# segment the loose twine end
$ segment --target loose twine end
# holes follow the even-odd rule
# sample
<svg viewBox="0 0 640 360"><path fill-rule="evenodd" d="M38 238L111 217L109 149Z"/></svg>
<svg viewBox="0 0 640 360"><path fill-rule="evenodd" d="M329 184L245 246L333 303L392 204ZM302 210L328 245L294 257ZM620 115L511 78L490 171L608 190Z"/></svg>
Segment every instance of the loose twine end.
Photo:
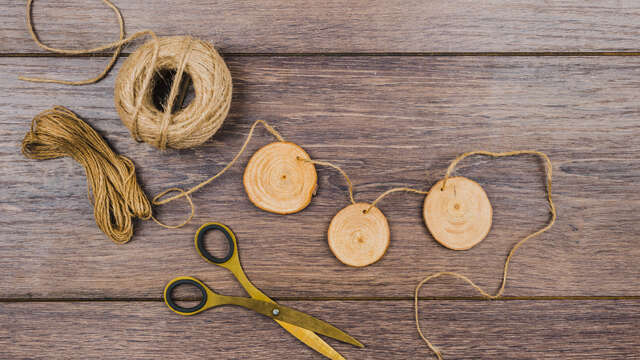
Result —
<svg viewBox="0 0 640 360"><path fill-rule="evenodd" d="M551 228L557 219L557 214L555 206L552 199L552 164L548 156L541 152L533 150L523 150L521 151L515 151L498 153L486 151L473 151L465 153L459 156L452 162L447 170L443 183L443 187L458 163L463 159L469 156L476 155L482 155L494 157L502 157L529 154L539 156L543 161L545 166L547 199L551 216L549 221L546 226L522 239L515 244L510 251L504 263L501 285L495 295L490 294L476 284L467 276L454 272L439 272L428 276L418 283L415 289L414 296L414 306L415 322L417 330L420 336L432 352L436 355L439 360L443 359L441 352L431 343L423 333L419 320L419 291L424 284L433 279L443 276L449 276L464 281L485 298L494 300L500 298L503 294L505 290L510 262L516 251L527 241L545 232Z"/></svg>
<svg viewBox="0 0 640 360"><path fill-rule="evenodd" d="M110 0L102 0L107 6L113 10L116 15L119 25L119 39L115 42L89 49L80 49L76 50L56 48L47 45L41 42L34 27L32 17L33 0L28 0L26 6L26 18L27 28L33 41L42 49L52 52L69 55L74 55L89 54L111 49L114 49L112 57L101 73L94 77L89 79L74 81L59 79L53 79L34 77L18 76L19 80L42 83L54 83L68 85L84 85L96 83L105 77L113 67L122 49L122 46L136 39L145 35L150 35L157 40L156 36L152 31L148 30L141 31L134 34L129 37L125 38L124 20L121 12Z"/></svg>

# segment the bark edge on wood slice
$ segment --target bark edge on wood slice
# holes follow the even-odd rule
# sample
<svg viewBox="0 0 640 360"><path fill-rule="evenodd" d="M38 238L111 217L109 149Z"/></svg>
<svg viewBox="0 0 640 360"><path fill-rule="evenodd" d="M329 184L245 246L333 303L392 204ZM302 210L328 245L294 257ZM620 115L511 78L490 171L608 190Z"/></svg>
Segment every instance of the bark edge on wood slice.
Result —
<svg viewBox="0 0 640 360"><path fill-rule="evenodd" d="M385 216L378 208L374 207L365 213L371 205L367 203L355 203L342 209L332 218L328 231L328 244L335 257L344 264L354 267L362 267L370 265L381 259L386 252L390 242L390 230L388 222Z"/></svg>
<svg viewBox="0 0 640 360"><path fill-rule="evenodd" d="M472 248L486 237L490 230L492 223L492 207L485 191L476 181L463 177L450 177L446 183L446 188L442 189L444 179L436 183L429 192L424 201L423 216L425 223L430 232L437 242L446 247L453 250L466 250Z"/></svg>
<svg viewBox="0 0 640 360"><path fill-rule="evenodd" d="M298 159L310 159L306 151L296 144L289 142L273 142L261 148L253 154L246 167L243 178L244 187L250 201L257 207L263 210L279 214L289 214L298 212L307 207L316 191L317 187L317 173L314 165Z"/></svg>

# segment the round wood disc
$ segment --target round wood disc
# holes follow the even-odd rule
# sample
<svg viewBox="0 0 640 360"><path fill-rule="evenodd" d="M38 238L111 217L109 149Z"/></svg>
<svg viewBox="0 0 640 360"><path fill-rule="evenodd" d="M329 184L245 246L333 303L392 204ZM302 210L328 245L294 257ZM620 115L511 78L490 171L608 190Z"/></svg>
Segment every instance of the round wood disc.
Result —
<svg viewBox="0 0 640 360"><path fill-rule="evenodd" d="M250 159L245 170L243 179L245 190L251 202L260 209L279 214L291 214L302 210L309 204L317 186L317 173L313 164L298 160L298 158L310 159L309 155L298 145L288 142L274 142L259 149Z"/></svg>
<svg viewBox="0 0 640 360"><path fill-rule="evenodd" d="M385 254L390 242L390 230L386 217L378 208L374 207L369 211L364 213L371 205L367 203L357 203L348 206L339 211L331 221L328 232L328 243L331 250L338 260L349 266L364 267L376 262Z"/></svg>
<svg viewBox="0 0 640 360"><path fill-rule="evenodd" d="M423 210L423 216L427 227L433 236L441 245L454 250L468 250L484 239L490 230L492 222L492 207L488 198L482 187L474 181L464 177L452 177L447 180L445 189L442 189L443 179L433 186L426 197Z"/></svg>

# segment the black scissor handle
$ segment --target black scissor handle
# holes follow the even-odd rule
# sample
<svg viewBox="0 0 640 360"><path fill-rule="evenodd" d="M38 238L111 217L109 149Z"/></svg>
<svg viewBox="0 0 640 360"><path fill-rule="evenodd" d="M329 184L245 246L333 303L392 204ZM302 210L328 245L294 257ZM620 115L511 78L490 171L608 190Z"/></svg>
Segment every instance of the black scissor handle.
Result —
<svg viewBox="0 0 640 360"><path fill-rule="evenodd" d="M220 223L207 223L200 227L195 236L195 244L197 252L205 259L216 264L223 264L229 261L233 256L236 251L236 242L234 233L226 226ZM225 257L219 258L214 256L208 251L206 249L204 245L204 235L211 230L218 230L222 232L228 241L228 252Z"/></svg>
<svg viewBox="0 0 640 360"><path fill-rule="evenodd" d="M206 305L208 298L207 292L203 284L194 278L188 277L178 277L167 284L165 288L164 295L165 304L173 311L182 315L192 315L198 313ZM175 303L172 297L172 293L178 285L190 285L199 289L202 294L202 298L199 304L189 308L183 307Z"/></svg>

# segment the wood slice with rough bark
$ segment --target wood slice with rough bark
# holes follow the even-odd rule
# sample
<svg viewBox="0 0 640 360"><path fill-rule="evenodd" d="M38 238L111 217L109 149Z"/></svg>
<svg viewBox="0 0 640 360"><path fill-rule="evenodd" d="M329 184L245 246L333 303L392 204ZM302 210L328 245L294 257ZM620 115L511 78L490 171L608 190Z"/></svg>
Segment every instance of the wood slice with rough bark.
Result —
<svg viewBox="0 0 640 360"><path fill-rule="evenodd" d="M442 245L453 250L468 250L484 239L490 230L492 222L492 206L483 188L476 182L464 177L452 177L447 180L444 190L442 187L444 179L436 183L429 192L424 201L423 216L427 227L435 239Z"/></svg>
<svg viewBox="0 0 640 360"><path fill-rule="evenodd" d="M338 260L349 266L362 267L372 264L382 258L388 248L390 240L390 231L387 219L379 209L374 207L367 211L371 205L367 203L356 203L348 206L339 211L331 221L328 232L328 243L331 250Z"/></svg>
<svg viewBox="0 0 640 360"><path fill-rule="evenodd" d="M260 209L279 214L290 214L303 210L310 202L317 188L317 174L314 165L299 159L310 159L309 155L299 146L290 142L274 142L259 149L250 159L245 170L243 179L245 190L251 202Z"/></svg>

